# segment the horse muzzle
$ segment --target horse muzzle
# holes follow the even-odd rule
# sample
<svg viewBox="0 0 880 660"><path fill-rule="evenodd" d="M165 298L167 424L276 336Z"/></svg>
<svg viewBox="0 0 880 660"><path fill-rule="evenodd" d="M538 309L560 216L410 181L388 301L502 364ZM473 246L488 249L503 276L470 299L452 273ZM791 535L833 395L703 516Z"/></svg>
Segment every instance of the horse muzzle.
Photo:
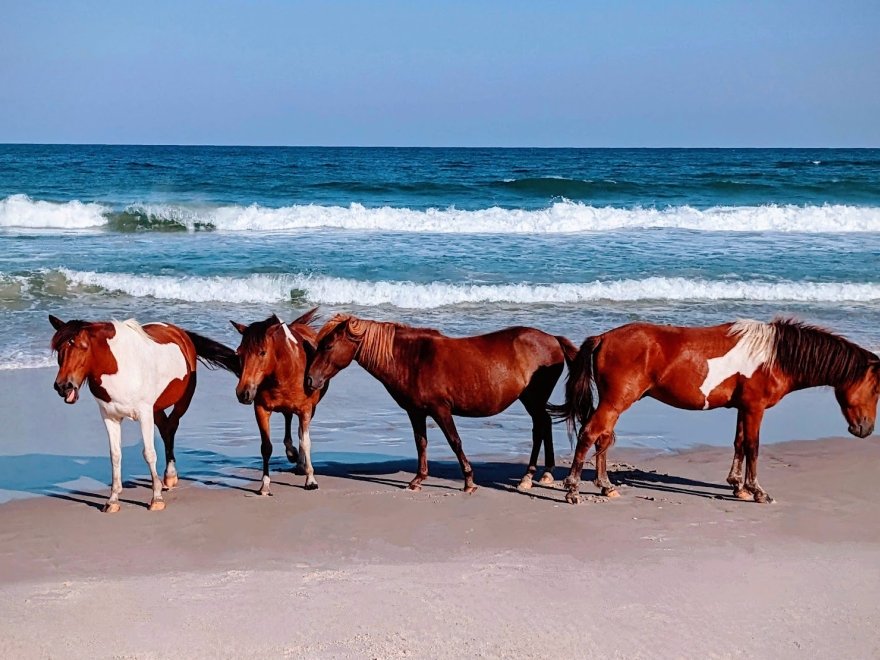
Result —
<svg viewBox="0 0 880 660"><path fill-rule="evenodd" d="M325 383L325 379L318 377L307 375L305 379L305 385L307 390L312 392L319 389L323 387Z"/></svg>
<svg viewBox="0 0 880 660"><path fill-rule="evenodd" d="M236 395L239 402L245 405L249 405L253 403L255 399L256 387L247 387L247 388L236 389Z"/></svg>
<svg viewBox="0 0 880 660"><path fill-rule="evenodd" d="M874 430L874 422L867 419L863 419L856 423L850 424L848 428L849 433L859 438L864 438L870 436Z"/></svg>
<svg viewBox="0 0 880 660"><path fill-rule="evenodd" d="M65 403L72 405L78 401L78 394L79 388L69 382L64 383L60 383L56 381L54 385L54 388L60 396L64 399Z"/></svg>

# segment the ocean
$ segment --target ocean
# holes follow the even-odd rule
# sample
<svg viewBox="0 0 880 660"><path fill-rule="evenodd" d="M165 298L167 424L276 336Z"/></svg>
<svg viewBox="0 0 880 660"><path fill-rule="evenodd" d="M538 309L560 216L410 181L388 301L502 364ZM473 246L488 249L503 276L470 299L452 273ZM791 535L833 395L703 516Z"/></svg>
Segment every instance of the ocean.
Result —
<svg viewBox="0 0 880 660"><path fill-rule="evenodd" d="M584 337L635 320L691 325L787 315L835 329L873 350L880 350L880 150L732 150L278 148L0 145L0 369L6 369L9 417L0 438L0 500L73 488L102 490L109 475L105 434L92 402L66 407L51 390L52 367L48 315L95 320L130 318L175 323L235 346L240 338L228 321L250 322L275 313L289 321L316 304L326 317L338 311L438 328L451 335L479 333L515 324L536 326L580 343ZM415 459L408 418L370 376L353 366L336 378L311 427L319 482L323 464ZM233 399L234 377L209 373L177 435L181 472L207 483L238 483L240 468L260 465L253 414ZM663 451L701 444L731 445L735 419L733 411L683 413L646 399L620 419L617 444ZM761 436L766 441L841 435L846 427L829 392L812 391L793 395L767 415ZM530 447L530 420L517 404L496 418L457 422L469 456L522 456ZM144 474L136 425L125 425L125 474ZM437 429L429 430L431 458L453 458ZM564 458L569 444L556 429L557 453ZM272 470L290 469L278 450ZM35 400L56 404L29 414ZM282 422L275 420L273 432L280 443Z"/></svg>
<svg viewBox="0 0 880 660"><path fill-rule="evenodd" d="M287 321L316 304L328 315L343 309L366 317L436 327L450 334L472 334L516 324L536 326L579 342L586 336L635 320L682 324L710 324L744 317L765 319L788 314L838 330L874 350L880 348L880 150L874 149L461 149L3 145L0 156L0 368L11 369L50 365L48 312L64 318L166 320L233 343L237 339L228 319L249 322L276 313Z"/></svg>

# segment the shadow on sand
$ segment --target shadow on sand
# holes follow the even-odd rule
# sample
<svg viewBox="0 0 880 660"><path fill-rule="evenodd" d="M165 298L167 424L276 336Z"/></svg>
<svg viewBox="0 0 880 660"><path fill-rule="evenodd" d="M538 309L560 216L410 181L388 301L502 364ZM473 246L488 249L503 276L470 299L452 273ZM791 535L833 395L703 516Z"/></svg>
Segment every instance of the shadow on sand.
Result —
<svg viewBox="0 0 880 660"><path fill-rule="evenodd" d="M41 495L75 502L100 509L108 495L109 487L100 488L90 483L85 488L81 482L85 479L108 485L110 478L109 457L27 454L12 456L0 456L0 489L30 495ZM213 488L229 488L252 494L260 488L261 459L227 455L203 449L178 448L177 464L181 480ZM324 460L315 460L316 477L330 476L398 488L406 488L417 468L417 460L390 456L373 455L374 461L366 463L354 463L328 459L325 454ZM716 499L732 499L727 483L711 483L625 466L609 473L613 482L636 489ZM473 465L476 482L481 487L516 493L518 484L525 471L525 465L514 461L474 461ZM422 485L424 490L459 490L463 478L458 463L450 460L436 460L429 463L430 476ZM131 476L122 484L125 490L152 487L139 445L123 447L123 475L127 471ZM294 472L294 468L282 454L273 458L270 464L274 487L303 488L304 484ZM567 467L556 467L556 487L543 487L537 483L527 493L529 497L556 502L560 501L562 480L568 473ZM122 498L123 502L146 507L149 498L146 492L142 501ZM582 477L583 482L591 482L595 477L595 470L586 468ZM159 472L165 468L160 451Z"/></svg>

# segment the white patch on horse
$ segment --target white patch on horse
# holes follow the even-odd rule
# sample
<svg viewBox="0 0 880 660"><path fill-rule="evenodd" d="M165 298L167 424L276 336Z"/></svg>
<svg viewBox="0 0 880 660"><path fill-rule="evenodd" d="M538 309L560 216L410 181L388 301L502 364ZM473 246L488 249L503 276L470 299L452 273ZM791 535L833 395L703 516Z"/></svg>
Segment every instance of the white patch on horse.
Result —
<svg viewBox="0 0 880 660"><path fill-rule="evenodd" d="M709 408L709 396L713 390L730 377L739 373L749 379L762 364L772 365L774 353L775 328L771 325L756 321L744 320L735 322L730 329L728 335L740 337L736 344L723 356L707 359L708 372L700 388L705 398L704 410Z"/></svg>
<svg viewBox="0 0 880 660"><path fill-rule="evenodd" d="M282 322L283 329L288 341L292 342L295 346L298 343L292 332L287 324Z"/></svg>
<svg viewBox="0 0 880 660"><path fill-rule="evenodd" d="M144 324L143 323L144 326L151 325L158 325L164 327L168 327L168 325L166 323L162 322L152 322Z"/></svg>
<svg viewBox="0 0 880 660"><path fill-rule="evenodd" d="M133 318L123 322L113 321L115 335L107 342L118 368L116 373L101 376L101 385L110 397L110 402L97 401L105 418L118 419L125 417L137 419L144 413L152 414L153 406L163 392L172 381L184 378L188 372L187 362L181 348L175 343L159 343L152 339Z"/></svg>

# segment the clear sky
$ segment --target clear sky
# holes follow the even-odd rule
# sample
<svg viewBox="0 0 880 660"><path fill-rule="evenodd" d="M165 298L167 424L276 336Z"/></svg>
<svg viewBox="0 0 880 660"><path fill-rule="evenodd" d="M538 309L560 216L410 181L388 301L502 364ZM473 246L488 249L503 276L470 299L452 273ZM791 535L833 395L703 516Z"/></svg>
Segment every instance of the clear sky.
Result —
<svg viewBox="0 0 880 660"><path fill-rule="evenodd" d="M55 2L0 0L0 142L326 145L547 146L880 146L880 0L651 1L386 0L289 2L143 1Z"/></svg>

